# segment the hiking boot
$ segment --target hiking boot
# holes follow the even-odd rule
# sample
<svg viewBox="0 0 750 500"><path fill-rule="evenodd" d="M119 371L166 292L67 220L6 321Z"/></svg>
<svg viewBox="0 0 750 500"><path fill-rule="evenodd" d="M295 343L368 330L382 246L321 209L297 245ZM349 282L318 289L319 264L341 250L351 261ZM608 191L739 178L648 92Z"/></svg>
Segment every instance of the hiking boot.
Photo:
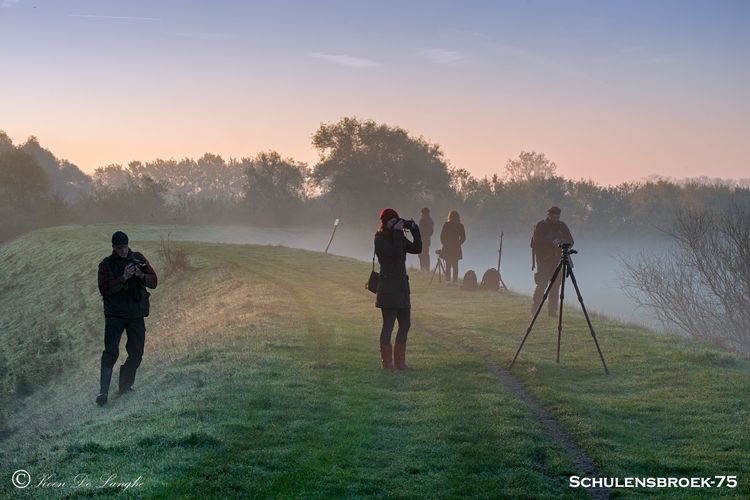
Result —
<svg viewBox="0 0 750 500"><path fill-rule="evenodd" d="M390 344L380 344L381 365L382 369L393 369L393 362L391 346Z"/></svg>
<svg viewBox="0 0 750 500"><path fill-rule="evenodd" d="M405 370L409 368L406 364L405 360L406 344L395 343L393 352L394 360L394 365L396 370Z"/></svg>
<svg viewBox="0 0 750 500"><path fill-rule="evenodd" d="M108 394L110 382L112 376L113 368L111 367L101 367L100 374L100 392L96 399L96 403L100 406L102 406L107 403L108 398Z"/></svg>

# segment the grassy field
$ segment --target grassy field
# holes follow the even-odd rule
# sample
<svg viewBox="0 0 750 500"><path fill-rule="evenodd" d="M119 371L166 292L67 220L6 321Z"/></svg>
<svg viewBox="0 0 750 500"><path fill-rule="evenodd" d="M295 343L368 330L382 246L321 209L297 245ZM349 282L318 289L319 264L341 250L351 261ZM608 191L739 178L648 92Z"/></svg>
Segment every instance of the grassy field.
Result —
<svg viewBox="0 0 750 500"><path fill-rule="evenodd" d="M163 278L152 296L152 316L147 318L146 351L133 394L120 397L114 391L106 408L95 406L103 322L95 265L109 252L111 226L39 230L0 248L0 403L0 497L37 496L254 497L328 498L333 497L453 498L460 497L583 498L585 490L568 488L568 477L578 472L569 454L538 422L527 405L498 380L492 366L508 366L528 322L528 298L511 294L470 293L428 283L429 276L412 273L413 322L407 356L412 371L388 374L379 369L378 340L380 317L372 295L362 287L371 265L351 259L279 247L179 242L190 258L190 270ZM595 317L594 322L611 374L605 377L583 318L572 311L566 318L560 365L555 363L556 324L543 318L528 340L512 374L594 462L601 477L691 477L738 476L738 488L652 490L619 488L612 496L626 498L647 495L703 498L750 497L750 362L716 348ZM128 228L132 248L143 251L159 271L158 242L138 242L138 228ZM23 491L13 487L9 478L17 468L29 471L33 485ZM140 486L99 486L112 474L116 483L139 479ZM47 487L34 487L48 474ZM118 367L125 357L123 340Z"/></svg>

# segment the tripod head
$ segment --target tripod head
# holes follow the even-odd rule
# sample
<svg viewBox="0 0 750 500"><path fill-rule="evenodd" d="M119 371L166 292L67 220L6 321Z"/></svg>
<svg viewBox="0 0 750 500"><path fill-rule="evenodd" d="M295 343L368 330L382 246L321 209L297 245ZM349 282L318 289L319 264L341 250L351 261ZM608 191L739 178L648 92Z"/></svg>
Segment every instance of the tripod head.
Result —
<svg viewBox="0 0 750 500"><path fill-rule="evenodd" d="M561 248L563 256L567 256L579 253L576 250L572 249L572 244L565 242L558 244L558 248Z"/></svg>
<svg viewBox="0 0 750 500"><path fill-rule="evenodd" d="M571 258L571 255L579 253L576 250L572 249L572 244L565 242L561 242L558 246L561 250L561 262L566 264L568 268L564 271L567 273L573 268L573 262Z"/></svg>

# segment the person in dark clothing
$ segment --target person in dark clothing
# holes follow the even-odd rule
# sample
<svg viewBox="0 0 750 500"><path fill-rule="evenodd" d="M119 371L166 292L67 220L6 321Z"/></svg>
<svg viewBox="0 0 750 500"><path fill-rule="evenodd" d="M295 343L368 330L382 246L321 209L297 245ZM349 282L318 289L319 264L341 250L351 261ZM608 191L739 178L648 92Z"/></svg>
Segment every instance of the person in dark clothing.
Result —
<svg viewBox="0 0 750 500"><path fill-rule="evenodd" d="M532 271L536 265L536 273L534 274L535 288L532 305L532 315L536 311L543 298L544 292L552 277L562 255L560 247L561 243L568 243L572 245L574 241L568 226L560 219L561 209L553 205L547 212L547 218L538 222L534 227L531 242L533 260ZM550 290L548 298L548 312L550 317L556 317L562 276L558 275Z"/></svg>
<svg viewBox="0 0 750 500"><path fill-rule="evenodd" d="M418 224L420 229L423 243L422 251L419 255L420 267L422 271L430 272L430 243L434 230L434 224L433 220L430 216L430 209L426 207L421 210L421 217Z"/></svg>
<svg viewBox="0 0 750 500"><path fill-rule="evenodd" d="M462 251L461 246L466 240L466 234L464 226L460 221L460 214L455 210L451 210L448 216L448 220L444 224L441 231L441 239L442 247L441 256L445 262L445 266L446 280L450 280L452 271L452 282L456 283L458 279L458 261L462 259Z"/></svg>
<svg viewBox="0 0 750 500"><path fill-rule="evenodd" d="M136 371L141 362L144 348L146 330L144 318L150 314L149 293L146 288L154 289L157 285L157 275L143 254L131 250L128 246L128 237L124 232L118 231L112 235L112 254L101 261L98 267L98 287L103 298L105 321L104 341L105 347L101 359L100 392L96 399L97 404L101 406L107 403L110 382L114 366L119 355L119 345L123 330L127 332L126 350L128 355L127 360L121 365L119 373L119 392L123 394L131 391L135 379Z"/></svg>
<svg viewBox="0 0 750 500"><path fill-rule="evenodd" d="M403 370L408 368L405 359L407 336L410 325L410 295L409 278L406 272L406 253L419 254L422 250L422 241L419 226L412 221L406 221L400 218L395 210L388 208L380 212L380 226L374 237L375 252L380 266L380 273L376 297L376 307L381 309L383 323L380 338L381 368ZM398 329L392 352L390 341L396 319L398 322ZM404 228L411 232L414 241L409 240L404 233Z"/></svg>

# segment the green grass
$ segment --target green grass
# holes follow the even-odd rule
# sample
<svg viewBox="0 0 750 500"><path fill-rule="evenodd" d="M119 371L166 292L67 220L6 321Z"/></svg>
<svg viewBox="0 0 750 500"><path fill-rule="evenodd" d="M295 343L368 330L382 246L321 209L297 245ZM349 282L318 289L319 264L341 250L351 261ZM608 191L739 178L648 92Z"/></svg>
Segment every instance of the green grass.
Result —
<svg viewBox="0 0 750 500"><path fill-rule="evenodd" d="M316 498L345 497L473 497L580 498L586 493L566 487L575 468L563 449L542 430L527 407L495 378L486 363L508 365L528 323L528 298L510 294L467 293L442 286L428 286L428 276L412 275L413 320L407 358L413 369L407 373L385 373L378 368L379 311L374 308L374 296L362 288L370 263L280 247L177 243L190 254L191 270L162 280L152 295L152 316L147 319L146 353L136 381L137 393L121 398L114 394L106 408L95 407L103 321L96 285L96 263L109 252L110 226L39 230L0 248L0 375L7 437L0 444L0 498L21 493L9 484L12 471L26 468L34 479L50 473L60 482L86 473L93 487L26 489L34 496L112 496L119 488L96 488L102 475L117 474L120 481L142 477L143 486L124 493L149 497L275 497ZM710 346L594 317L594 322L611 374L605 377L583 318L572 311L566 318L560 365L555 363L556 325L544 318L530 336L513 373L593 460L604 477L738 475L739 488L715 490L660 490L658 495L703 498L749 495L750 362ZM143 251L159 270L156 241L139 244L138 235L150 232L148 227L129 230L133 248ZM614 496L633 497L654 492L618 489Z"/></svg>

